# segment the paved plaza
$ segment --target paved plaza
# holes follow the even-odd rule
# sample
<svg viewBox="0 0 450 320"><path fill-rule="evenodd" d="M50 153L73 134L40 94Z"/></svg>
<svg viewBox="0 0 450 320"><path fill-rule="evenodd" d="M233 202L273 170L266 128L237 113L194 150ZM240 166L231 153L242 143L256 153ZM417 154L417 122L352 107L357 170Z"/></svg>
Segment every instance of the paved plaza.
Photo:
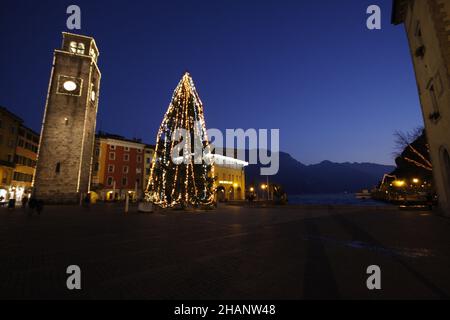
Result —
<svg viewBox="0 0 450 320"><path fill-rule="evenodd" d="M376 208L283 207L277 208L247 208L236 206L222 206L211 212L193 212L171 211L152 214L139 214L134 207L129 214L124 214L122 205L99 204L88 209L72 206L47 206L41 216L29 216L21 209L11 210L0 208L0 298L17 299L195 299L302 299L329 298L349 299L450 298L450 220L424 212L401 211L394 207ZM79 265L82 273L82 291L69 291L66 286L66 268L70 265ZM380 265L382 276L382 290L370 292L366 286L366 268L371 265Z"/></svg>

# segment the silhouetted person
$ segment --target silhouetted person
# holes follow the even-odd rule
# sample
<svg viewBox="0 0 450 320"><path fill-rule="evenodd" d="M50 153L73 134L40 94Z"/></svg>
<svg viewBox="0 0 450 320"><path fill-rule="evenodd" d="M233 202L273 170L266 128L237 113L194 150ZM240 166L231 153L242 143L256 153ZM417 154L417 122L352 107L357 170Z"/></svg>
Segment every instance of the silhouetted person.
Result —
<svg viewBox="0 0 450 320"><path fill-rule="evenodd" d="M8 209L15 209L15 207L16 199L11 198L10 200L9 198L8 205Z"/></svg>
<svg viewBox="0 0 450 320"><path fill-rule="evenodd" d="M23 197L21 201L22 203L22 208L25 209L26 209L28 201L29 200L28 197L24 196L26 197Z"/></svg>

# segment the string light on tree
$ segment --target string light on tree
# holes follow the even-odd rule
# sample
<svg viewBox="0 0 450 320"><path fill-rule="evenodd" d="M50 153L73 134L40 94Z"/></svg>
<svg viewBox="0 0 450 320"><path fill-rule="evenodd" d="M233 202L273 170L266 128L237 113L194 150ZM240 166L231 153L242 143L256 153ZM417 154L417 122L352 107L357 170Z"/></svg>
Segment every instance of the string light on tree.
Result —
<svg viewBox="0 0 450 320"><path fill-rule="evenodd" d="M165 208L178 205L207 206L212 206L214 202L215 187L214 182L214 163L208 163L203 159L192 162L192 149L194 145L201 145L203 154L210 155L210 148L204 116L203 106L192 79L189 73L185 73L175 90L173 94L171 102L163 119L157 135L156 148L153 158L148 185L146 191L146 200ZM186 130L188 138L184 141L185 145L184 150L181 163L175 163L172 159L172 152L174 148L183 138L178 135L179 129Z"/></svg>

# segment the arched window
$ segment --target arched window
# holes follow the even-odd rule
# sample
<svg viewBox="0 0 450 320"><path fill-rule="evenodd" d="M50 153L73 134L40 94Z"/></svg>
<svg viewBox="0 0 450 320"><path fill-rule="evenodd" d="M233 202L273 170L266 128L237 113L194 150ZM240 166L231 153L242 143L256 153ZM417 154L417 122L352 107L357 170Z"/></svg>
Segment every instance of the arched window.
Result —
<svg viewBox="0 0 450 320"><path fill-rule="evenodd" d="M73 41L71 43L70 41L70 46L69 51L72 53L77 53L78 45L78 43Z"/></svg>
<svg viewBox="0 0 450 320"><path fill-rule="evenodd" d="M78 47L77 54L85 55L83 54L85 54L85 47L84 43L78 43Z"/></svg>

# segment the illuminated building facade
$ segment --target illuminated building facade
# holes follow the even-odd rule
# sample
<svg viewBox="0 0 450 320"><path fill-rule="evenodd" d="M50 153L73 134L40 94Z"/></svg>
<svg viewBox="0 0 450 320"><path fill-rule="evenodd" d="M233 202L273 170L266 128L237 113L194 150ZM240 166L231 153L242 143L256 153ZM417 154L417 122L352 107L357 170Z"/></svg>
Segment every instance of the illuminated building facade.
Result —
<svg viewBox="0 0 450 320"><path fill-rule="evenodd" d="M146 145L137 140L130 140L120 136L103 133L99 133L96 138L94 154L92 184L92 191L97 194L98 200L107 201L124 200L127 194L133 199L138 199L143 197L144 167Z"/></svg>
<svg viewBox="0 0 450 320"><path fill-rule="evenodd" d="M245 168L249 163L233 158L214 154L215 166L215 174L216 180L217 200L220 202L238 200L245 200Z"/></svg>
<svg viewBox="0 0 450 320"><path fill-rule="evenodd" d="M31 193L32 182L35 172L39 140L39 135L31 129L21 125L18 130L17 144L14 159L15 167L11 184L13 195L16 200L19 201L25 196L29 196Z"/></svg>
<svg viewBox="0 0 450 320"><path fill-rule="evenodd" d="M18 116L3 107L0 107L0 198L0 202L4 202L11 199L21 200L23 196L30 196L32 181L35 171L37 154L39 139L39 135L31 129L23 125L23 120Z"/></svg>
<svg viewBox="0 0 450 320"><path fill-rule="evenodd" d="M5 108L0 106L0 203L10 198L10 189L15 167L14 160L16 149L18 132L23 120Z"/></svg>
<svg viewBox="0 0 450 320"><path fill-rule="evenodd" d="M409 43L417 81L425 126L430 147L430 153L433 166L434 183L439 196L440 206L444 214L450 215L450 88L450 0L394 0L392 22L396 24L404 24Z"/></svg>
<svg viewBox="0 0 450 320"><path fill-rule="evenodd" d="M63 33L63 39L62 48L54 51L54 57L43 122L40 145L34 182L34 193L37 198L52 203L78 203L83 196L89 192L96 123L101 75L97 65L99 53L94 38L68 33Z"/></svg>

